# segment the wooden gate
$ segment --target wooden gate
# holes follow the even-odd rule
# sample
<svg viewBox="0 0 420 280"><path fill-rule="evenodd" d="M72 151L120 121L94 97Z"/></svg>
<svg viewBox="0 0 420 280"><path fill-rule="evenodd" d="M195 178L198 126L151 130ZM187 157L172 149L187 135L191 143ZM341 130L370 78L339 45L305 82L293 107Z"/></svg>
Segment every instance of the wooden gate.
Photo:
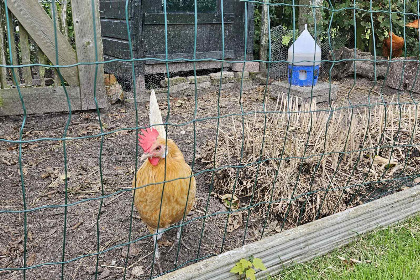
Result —
<svg viewBox="0 0 420 280"><path fill-rule="evenodd" d="M44 67L40 65L60 65L59 70L65 81L65 88L69 97L72 110L83 110L96 108L94 97L94 88L95 74L97 75L96 96L99 107L103 109L106 105L103 64L94 64L103 61L103 51L100 27L98 0L95 0L95 16L93 14L90 0L59 0L54 6L50 0L7 0L7 10L5 9L4 0L0 0L0 9L0 115L15 115L23 113L16 82L18 80L20 90L28 113L37 113L68 111L68 105L65 91L55 67ZM53 15L55 14L57 41L55 37ZM10 64L10 56L15 66L30 65L12 68ZM8 30L10 34L11 49L9 51ZM9 17L9 24L5 21L7 12ZM97 44L97 51L95 56L95 36ZM94 31L93 17L97 26ZM14 69L16 80L12 75L12 69ZM56 51L58 51L58 64L56 60ZM53 7L56 12L52 13Z"/></svg>

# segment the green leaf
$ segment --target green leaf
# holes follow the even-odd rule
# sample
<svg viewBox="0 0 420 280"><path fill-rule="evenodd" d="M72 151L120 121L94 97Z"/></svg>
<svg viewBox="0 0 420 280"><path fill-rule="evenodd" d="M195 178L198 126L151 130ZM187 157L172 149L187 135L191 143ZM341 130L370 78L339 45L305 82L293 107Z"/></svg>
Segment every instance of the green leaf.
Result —
<svg viewBox="0 0 420 280"><path fill-rule="evenodd" d="M252 280L256 280L255 274L255 270L251 268L247 270L246 271L246 277Z"/></svg>
<svg viewBox="0 0 420 280"><path fill-rule="evenodd" d="M250 261L243 259L242 258L239 262L242 266L245 271L246 269L251 267L252 265L252 263Z"/></svg>
<svg viewBox="0 0 420 280"><path fill-rule="evenodd" d="M259 258L254 258L253 260L253 264L255 268L262 270L266 270L266 268L261 259Z"/></svg>
<svg viewBox="0 0 420 280"><path fill-rule="evenodd" d="M232 273L236 273L234 274L238 273L240 275L244 273L244 270L242 264L239 262L237 262L234 267L229 271Z"/></svg>

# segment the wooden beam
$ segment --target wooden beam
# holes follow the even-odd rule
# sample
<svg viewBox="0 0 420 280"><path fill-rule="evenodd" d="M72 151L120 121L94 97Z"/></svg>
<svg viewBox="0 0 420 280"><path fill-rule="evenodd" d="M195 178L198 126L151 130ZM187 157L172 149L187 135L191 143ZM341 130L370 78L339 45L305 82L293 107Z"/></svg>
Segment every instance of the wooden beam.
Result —
<svg viewBox="0 0 420 280"><path fill-rule="evenodd" d="M7 4L9 9L19 21L33 39L53 64L56 62L56 51L54 29L53 21L51 19L38 2L37 0L8 0ZM58 56L59 56L58 63L60 65L71 65L77 63L76 54L71 45L59 30L59 26L57 26ZM60 70L65 80L72 86L76 86L79 84L77 66L60 68Z"/></svg>
<svg viewBox="0 0 420 280"><path fill-rule="evenodd" d="M6 65L6 46L5 48L6 41L4 24L3 20L5 16L3 5L0 5L0 56L0 62L2 65ZM0 72L0 82L1 88L5 88L8 87L7 82L7 68L5 67L1 67Z"/></svg>
<svg viewBox="0 0 420 280"><path fill-rule="evenodd" d="M68 105L66 96L63 87L35 87L31 88L27 87L21 87L20 90L24 100L26 109L28 114L40 114L52 112L68 112ZM2 89L1 92L3 104L0 108L0 116L15 115L23 114L23 109L22 109L17 88L10 88L8 89ZM80 87L65 87L69 96L72 111L77 111L81 110L80 93Z"/></svg>
<svg viewBox="0 0 420 280"><path fill-rule="evenodd" d="M19 35L21 51L22 64L30 64L30 46L29 35L20 23L19 26L19 31L20 37ZM32 75L31 68L32 67L28 66L22 69L23 73L23 79L25 84L29 86L32 85Z"/></svg>
<svg viewBox="0 0 420 280"><path fill-rule="evenodd" d="M6 24L6 26L9 26L10 30L10 38L7 38L11 40L10 41L11 50L8 52L12 54L11 55L13 61L13 65L17 65L19 64L18 60L18 56L17 54L15 38L16 32L16 27L15 27L13 18L12 13L11 14L8 10L9 16L9 25ZM10 68L10 71L13 84L16 85L16 83L20 83L20 77L19 72L20 72L18 68ZM12 71L14 71L16 80L13 77ZM10 61L9 59L9 63L10 65Z"/></svg>
<svg viewBox="0 0 420 280"><path fill-rule="evenodd" d="M103 62L103 47L101 35L101 28L99 6L98 0L95 0L95 15L93 15L91 1L83 0L71 0L72 12L74 26L76 47L78 62L83 63L88 63ZM93 64L89 65L79 65L79 76L81 93L82 109L95 109L96 107L94 97L95 92L99 108L105 107L107 102L104 83L104 69L103 64L98 64L98 66ZM96 73L96 93L94 87L95 75ZM95 39L96 37L97 47L95 51ZM95 20L96 28L95 31L93 24ZM96 61L95 54L97 52L97 59Z"/></svg>

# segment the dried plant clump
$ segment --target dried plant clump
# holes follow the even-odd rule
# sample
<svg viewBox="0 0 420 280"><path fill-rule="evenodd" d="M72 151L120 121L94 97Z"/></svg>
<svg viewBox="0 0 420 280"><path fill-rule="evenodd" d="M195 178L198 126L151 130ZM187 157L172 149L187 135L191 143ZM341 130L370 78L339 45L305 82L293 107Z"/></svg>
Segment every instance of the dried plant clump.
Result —
<svg viewBox="0 0 420 280"><path fill-rule="evenodd" d="M289 100L281 95L273 106L273 110L229 118L221 122L215 160L213 160L215 149L214 141L209 141L202 160L211 168L215 168L215 192L219 194L233 194L240 199L240 208L256 204L252 211L262 219L268 216L271 220L284 222L286 228L341 211L400 187L419 175L420 157L419 151L420 135L419 128L420 114L416 105L380 105L347 109L317 110L315 103L299 107L297 99Z"/></svg>

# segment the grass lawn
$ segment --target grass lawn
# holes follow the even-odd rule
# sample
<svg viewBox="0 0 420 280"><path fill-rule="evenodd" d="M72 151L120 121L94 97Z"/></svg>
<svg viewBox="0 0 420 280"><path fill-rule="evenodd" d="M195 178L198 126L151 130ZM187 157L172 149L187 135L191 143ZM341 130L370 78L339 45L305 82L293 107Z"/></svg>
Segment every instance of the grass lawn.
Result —
<svg viewBox="0 0 420 280"><path fill-rule="evenodd" d="M318 257L308 262L301 264L297 264L287 268L277 275L271 277L271 280L296 279L376 279L380 280L397 279L409 279L415 280L420 279L420 214L405 221L387 228L380 229L368 234L360 235L356 240L349 244L333 251L325 256Z"/></svg>

